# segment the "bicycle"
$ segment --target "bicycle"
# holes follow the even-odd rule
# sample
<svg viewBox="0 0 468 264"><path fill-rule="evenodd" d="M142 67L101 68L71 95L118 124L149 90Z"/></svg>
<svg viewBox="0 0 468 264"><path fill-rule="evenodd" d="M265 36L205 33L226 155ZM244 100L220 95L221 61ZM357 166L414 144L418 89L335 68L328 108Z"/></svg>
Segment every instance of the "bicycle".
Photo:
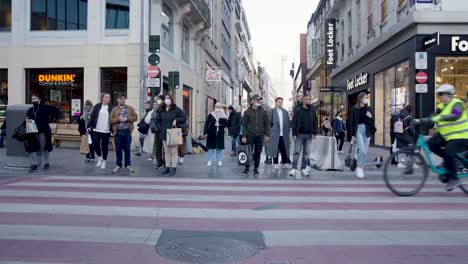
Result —
<svg viewBox="0 0 468 264"><path fill-rule="evenodd" d="M412 196L418 193L424 186L426 181L429 177L429 169L436 174L439 175L439 180L445 184L447 180L444 175L448 172L445 168L436 166L433 161L429 147L423 135L418 133L417 141L413 148L402 149L392 154L386 161L383 168L383 175L386 186L395 194L401 196ZM462 180L464 178L468 178L468 151L457 155L458 172L457 176L462 182L462 184L458 187L466 194L468 194L468 183L464 184ZM392 166L391 162L394 158L399 161L400 165L396 167ZM422 170L422 173L416 173L417 170ZM413 125L418 125L418 123L413 123Z"/></svg>

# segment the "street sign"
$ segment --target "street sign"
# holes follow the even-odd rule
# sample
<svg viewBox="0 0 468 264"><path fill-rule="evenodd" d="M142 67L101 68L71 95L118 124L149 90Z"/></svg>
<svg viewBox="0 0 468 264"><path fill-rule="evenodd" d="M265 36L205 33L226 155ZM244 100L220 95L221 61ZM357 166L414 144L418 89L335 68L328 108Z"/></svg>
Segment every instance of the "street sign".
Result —
<svg viewBox="0 0 468 264"><path fill-rule="evenodd" d="M153 78L159 77L160 73L160 69L156 66L149 66L147 70L147 73L148 77Z"/></svg>
<svg viewBox="0 0 468 264"><path fill-rule="evenodd" d="M416 69L425 70L428 68L428 56L427 52L416 52L415 55L415 67Z"/></svg>
<svg viewBox="0 0 468 264"><path fill-rule="evenodd" d="M416 85L415 89L416 93L427 93L428 91L428 84L416 84Z"/></svg>
<svg viewBox="0 0 468 264"><path fill-rule="evenodd" d="M423 48L424 50L428 50L430 49L438 46L440 42L440 36L439 32L437 32L424 38L423 39Z"/></svg>
<svg viewBox="0 0 468 264"><path fill-rule="evenodd" d="M161 86L161 82L160 78L147 78L146 81L147 87L151 87L158 88Z"/></svg>
<svg viewBox="0 0 468 264"><path fill-rule="evenodd" d="M416 82L420 84L425 84L427 82L428 76L426 72L421 71L416 74Z"/></svg>
<svg viewBox="0 0 468 264"><path fill-rule="evenodd" d="M148 58L148 63L153 66L157 66L160 62L160 57L156 54L151 54Z"/></svg>

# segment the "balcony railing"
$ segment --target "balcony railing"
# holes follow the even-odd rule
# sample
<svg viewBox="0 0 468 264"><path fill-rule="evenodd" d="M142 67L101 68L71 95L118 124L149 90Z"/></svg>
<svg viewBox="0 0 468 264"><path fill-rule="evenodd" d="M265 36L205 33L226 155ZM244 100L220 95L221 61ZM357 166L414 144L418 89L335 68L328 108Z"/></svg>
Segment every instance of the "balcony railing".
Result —
<svg viewBox="0 0 468 264"><path fill-rule="evenodd" d="M209 26L211 26L211 13L210 8L207 3L203 0L191 0L191 1L195 7L197 9L204 19L206 24Z"/></svg>

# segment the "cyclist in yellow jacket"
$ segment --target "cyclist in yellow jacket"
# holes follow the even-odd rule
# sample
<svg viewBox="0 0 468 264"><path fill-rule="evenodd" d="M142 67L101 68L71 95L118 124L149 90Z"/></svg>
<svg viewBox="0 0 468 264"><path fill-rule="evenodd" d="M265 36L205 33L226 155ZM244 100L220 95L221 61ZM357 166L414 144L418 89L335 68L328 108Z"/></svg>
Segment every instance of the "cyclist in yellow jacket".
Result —
<svg viewBox="0 0 468 264"><path fill-rule="evenodd" d="M440 101L440 102L437 106L437 111L434 117L422 119L423 122L433 122L437 124L437 134L427 141L431 151L444 159L444 165L448 172L447 174L442 176L447 182L446 190L451 191L461 184L457 176L456 154L463 152L468 145L468 114L465 110L465 106L462 100L455 98L455 87L449 84L445 84L436 89L436 93Z"/></svg>

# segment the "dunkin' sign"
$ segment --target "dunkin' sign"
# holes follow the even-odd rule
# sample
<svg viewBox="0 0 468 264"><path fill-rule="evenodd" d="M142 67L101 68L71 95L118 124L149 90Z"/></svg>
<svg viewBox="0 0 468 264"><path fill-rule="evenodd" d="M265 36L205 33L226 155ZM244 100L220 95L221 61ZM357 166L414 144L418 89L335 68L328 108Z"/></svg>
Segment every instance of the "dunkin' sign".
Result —
<svg viewBox="0 0 468 264"><path fill-rule="evenodd" d="M39 85L44 86L62 86L73 85L73 84L75 80L75 74L39 74L38 77L38 81Z"/></svg>

